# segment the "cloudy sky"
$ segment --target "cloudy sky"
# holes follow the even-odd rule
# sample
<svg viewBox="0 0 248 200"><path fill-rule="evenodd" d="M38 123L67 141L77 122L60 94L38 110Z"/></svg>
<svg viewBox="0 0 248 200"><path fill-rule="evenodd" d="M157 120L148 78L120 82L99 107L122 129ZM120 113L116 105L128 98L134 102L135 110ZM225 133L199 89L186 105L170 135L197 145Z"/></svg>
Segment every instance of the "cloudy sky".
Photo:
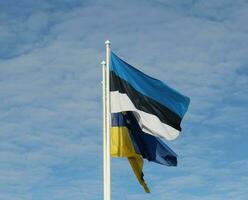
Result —
<svg viewBox="0 0 248 200"><path fill-rule="evenodd" d="M247 24L248 14L248 0L185 0L111 0L80 0L0 0L0 200L102 200L102 136L101 63L105 55L104 40L110 39L112 50L131 64L144 72L161 80L191 98L190 108L182 123L183 131L178 139L167 143L179 156L178 168L170 168L145 161L144 174L152 193L146 195L136 180L126 159L112 159L112 199L125 200L175 199L180 200L221 200L225 199L246 200L248 189L248 122L248 28Z"/></svg>

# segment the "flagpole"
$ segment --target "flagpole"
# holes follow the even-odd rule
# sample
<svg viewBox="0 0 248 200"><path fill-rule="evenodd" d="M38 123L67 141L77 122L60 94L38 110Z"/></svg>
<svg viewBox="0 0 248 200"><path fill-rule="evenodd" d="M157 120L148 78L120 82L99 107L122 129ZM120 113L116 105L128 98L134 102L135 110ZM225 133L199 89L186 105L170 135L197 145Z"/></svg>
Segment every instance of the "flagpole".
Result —
<svg viewBox="0 0 248 200"><path fill-rule="evenodd" d="M106 190L106 196L104 195L105 200L111 200L111 163L110 140L110 129L111 123L110 100L110 78L109 74L110 68L110 41L106 40L108 41L105 41L106 49L106 87L105 93L106 97L105 106L106 104L106 153L106 175L105 179L104 184L106 184L105 188Z"/></svg>
<svg viewBox="0 0 248 200"><path fill-rule="evenodd" d="M106 199L106 183L105 185L106 177L106 168L107 170L106 161L106 146L107 148L106 141L106 122L106 62L104 61L101 62L102 68L102 86L103 104L103 190L104 200Z"/></svg>

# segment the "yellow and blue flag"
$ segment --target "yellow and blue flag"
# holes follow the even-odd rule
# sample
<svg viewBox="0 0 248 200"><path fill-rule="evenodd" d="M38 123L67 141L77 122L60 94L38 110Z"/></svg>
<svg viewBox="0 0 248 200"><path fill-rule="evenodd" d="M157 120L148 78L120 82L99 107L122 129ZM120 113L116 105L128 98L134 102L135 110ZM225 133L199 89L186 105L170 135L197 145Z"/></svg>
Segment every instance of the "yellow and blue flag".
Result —
<svg viewBox="0 0 248 200"><path fill-rule="evenodd" d="M137 153L136 152L134 147L134 143L133 143L129 133L129 131L126 125L124 115L121 113L113 113L111 119L112 117L111 138L111 155L114 157L127 157L136 177L141 185L142 185L144 189L147 193L151 192L147 186L143 177L144 176L142 171L144 162L142 156Z"/></svg>
<svg viewBox="0 0 248 200"><path fill-rule="evenodd" d="M177 156L162 140L151 135L145 133L141 130L137 121L132 112L125 112L123 113L112 113L111 118L112 118L111 137L111 155L114 157L127 157L132 168L139 182L143 187L146 192L149 192L149 189L146 184L144 180L144 175L142 171L143 167L143 158L147 159L148 161L152 161L161 164L169 166L177 166Z"/></svg>

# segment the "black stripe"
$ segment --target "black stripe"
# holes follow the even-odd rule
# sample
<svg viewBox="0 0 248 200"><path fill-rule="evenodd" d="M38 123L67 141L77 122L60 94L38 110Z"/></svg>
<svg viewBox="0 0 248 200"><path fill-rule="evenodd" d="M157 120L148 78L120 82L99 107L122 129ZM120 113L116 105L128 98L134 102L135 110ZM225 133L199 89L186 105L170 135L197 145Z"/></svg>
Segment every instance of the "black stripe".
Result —
<svg viewBox="0 0 248 200"><path fill-rule="evenodd" d="M129 83L118 76L112 71L110 71L110 91L118 91L121 93L126 93L129 98L137 109L157 116L160 120L162 122L180 131L181 131L181 127L180 126L181 120L182 120L180 116L165 106L154 100L142 94L132 87Z"/></svg>

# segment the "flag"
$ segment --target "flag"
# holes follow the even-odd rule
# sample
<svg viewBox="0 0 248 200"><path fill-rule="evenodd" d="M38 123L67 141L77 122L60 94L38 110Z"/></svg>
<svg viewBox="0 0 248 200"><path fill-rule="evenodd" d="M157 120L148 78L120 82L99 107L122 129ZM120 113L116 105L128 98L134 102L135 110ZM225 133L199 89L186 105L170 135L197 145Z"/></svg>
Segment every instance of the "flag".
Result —
<svg viewBox="0 0 248 200"><path fill-rule="evenodd" d="M112 114L111 119L112 119L111 136L111 155L114 157L127 157L130 164L133 170L135 175L139 182L143 187L146 192L149 193L150 191L145 182L143 173L142 171L144 162L142 156L136 153L133 143L130 137L128 129L126 126L125 120L123 115L121 114L115 113L117 114Z"/></svg>
<svg viewBox="0 0 248 200"><path fill-rule="evenodd" d="M145 182L144 177L143 170L142 172L144 160L142 159L144 158L150 161L169 166L177 166L177 156L162 140L151 135L145 133L141 130L137 121L132 112L124 112L122 113L112 113L111 116L112 121L111 134L111 155L114 157L127 157L132 168L139 182L143 187L145 191L149 193L150 191Z"/></svg>
<svg viewBox="0 0 248 200"><path fill-rule="evenodd" d="M131 111L136 119L142 131L149 134L171 140L175 139L179 134L181 130L181 121L187 110L189 105L190 99L171 88L164 83L147 75L136 69L121 59L111 51L110 68L110 87L111 109L112 114L127 111Z"/></svg>
<svg viewBox="0 0 248 200"><path fill-rule="evenodd" d="M149 161L150 161L164 165L169 166L177 166L177 154L171 149L159 138L152 135L146 133L142 131L135 117L131 111L125 113L124 117L126 122L126 125L129 131L130 136L136 152Z"/></svg>

